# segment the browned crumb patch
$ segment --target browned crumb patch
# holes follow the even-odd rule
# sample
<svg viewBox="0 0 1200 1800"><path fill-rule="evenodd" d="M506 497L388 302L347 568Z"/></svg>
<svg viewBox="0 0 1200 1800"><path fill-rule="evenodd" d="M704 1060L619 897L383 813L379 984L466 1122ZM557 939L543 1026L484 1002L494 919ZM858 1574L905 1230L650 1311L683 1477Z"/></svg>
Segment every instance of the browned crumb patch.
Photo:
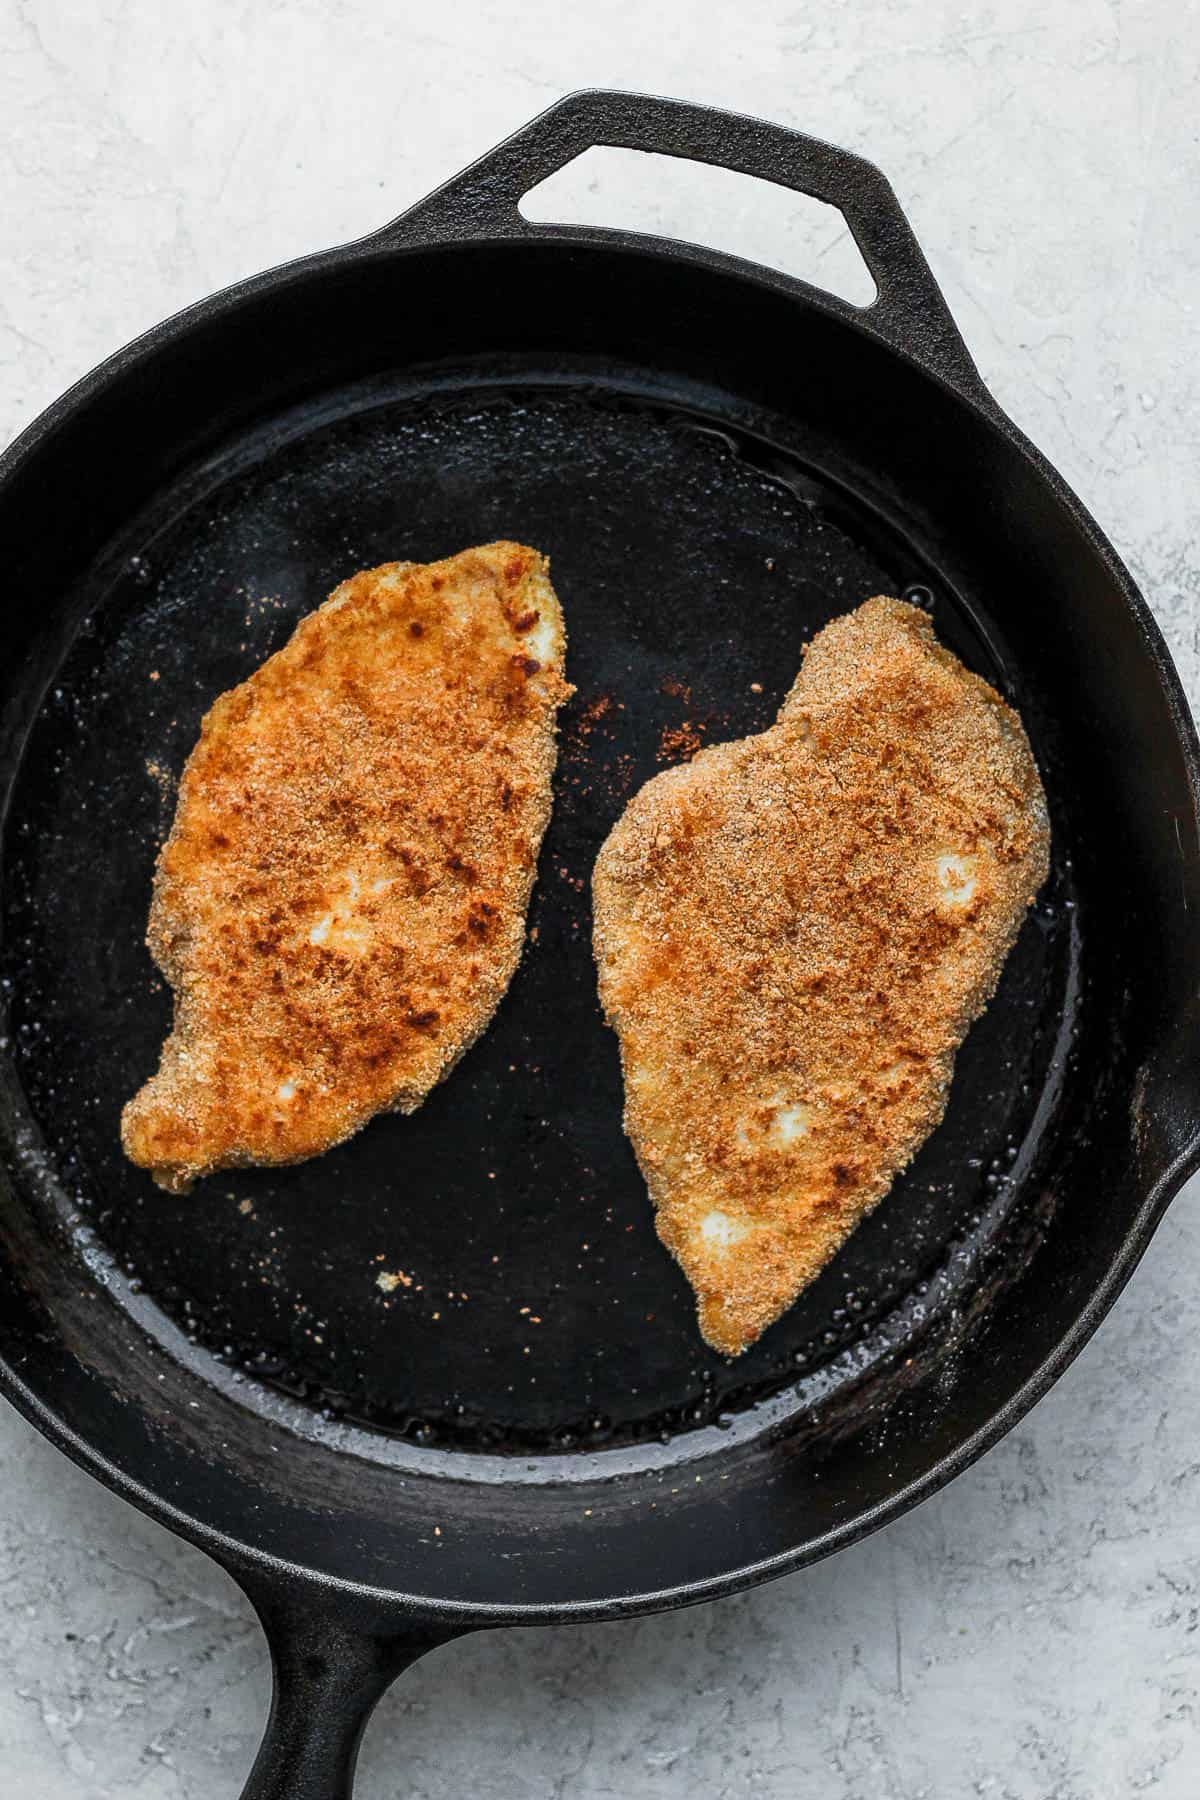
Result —
<svg viewBox="0 0 1200 1800"><path fill-rule="evenodd" d="M656 754L658 762L671 763L690 760L703 746L699 728L689 720L685 720L681 725L663 728Z"/></svg>

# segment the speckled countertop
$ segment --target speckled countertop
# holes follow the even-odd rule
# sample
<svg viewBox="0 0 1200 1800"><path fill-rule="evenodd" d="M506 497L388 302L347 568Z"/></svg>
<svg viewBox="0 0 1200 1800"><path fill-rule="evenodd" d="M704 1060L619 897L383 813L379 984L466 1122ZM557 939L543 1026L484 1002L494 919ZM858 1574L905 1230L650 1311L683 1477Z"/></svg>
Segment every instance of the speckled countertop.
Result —
<svg viewBox="0 0 1200 1800"><path fill-rule="evenodd" d="M0 0L0 440L104 354L175 308L263 265L368 231L567 89L582 85L641 86L765 114L867 152L892 177L991 388L1078 489L1134 569L1168 636L1194 702L1200 699L1200 357L1197 94L1200 22L1195 0L825 4L772 0L737 10L704 0L488 3L417 10L363 0L200 0L184 9L127 0ZM1138 1274L1086 1354L1016 1432L946 1492L852 1552L758 1592L672 1617L549 1633L493 1634L437 1652L391 1691L368 1732L358 1790L367 1800L471 1794L478 1800L819 1796L821 1800L1121 1800L1139 1793L1190 1800L1200 1791L1200 1186L1178 1198ZM252 1758L268 1695L263 1645L246 1603L218 1569L94 1485L5 1409L0 1417L0 1792L46 1800L216 1800L237 1794ZM587 215L735 244L819 275L846 263L839 221L779 214L721 186L635 191L625 175L589 171L574 184Z"/></svg>

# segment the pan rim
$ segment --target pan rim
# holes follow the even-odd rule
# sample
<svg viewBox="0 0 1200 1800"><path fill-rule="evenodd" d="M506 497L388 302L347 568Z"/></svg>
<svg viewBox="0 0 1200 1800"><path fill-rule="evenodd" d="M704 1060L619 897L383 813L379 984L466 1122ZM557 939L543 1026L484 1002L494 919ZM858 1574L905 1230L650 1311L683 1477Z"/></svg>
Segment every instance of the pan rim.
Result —
<svg viewBox="0 0 1200 1800"><path fill-rule="evenodd" d="M232 1573L276 1571L281 1577L465 1629L477 1626L613 1618L678 1607L738 1591L810 1565L879 1529L946 1485L998 1442L1050 1388L1088 1342L1134 1271L1168 1203L1200 1163L1199 1135L1173 1159L1143 1199L1118 1252L1075 1319L1043 1362L990 1418L924 1474L864 1513L788 1551L684 1585L593 1600L566 1600L530 1605L475 1604L359 1584L254 1549L179 1508L117 1467L34 1392L10 1363L0 1356L0 1392L57 1448L123 1498L214 1557ZM1100 557L1133 621L1156 675L1186 773L1194 825L1200 830L1200 741L1182 683L1157 621L1107 537L1056 469L983 389L968 389L917 355L884 340L870 325L870 309L853 308L814 288L732 256L648 235L554 225L517 237L490 235L447 243L388 243L377 234L280 265L205 297L146 331L99 363L35 418L0 455L0 493L34 453L79 411L167 345L271 291L295 290L352 262L389 262L503 245L518 254L529 244L628 251L648 258L662 257L736 278L836 318L964 404L979 425L999 432L1030 466Z"/></svg>

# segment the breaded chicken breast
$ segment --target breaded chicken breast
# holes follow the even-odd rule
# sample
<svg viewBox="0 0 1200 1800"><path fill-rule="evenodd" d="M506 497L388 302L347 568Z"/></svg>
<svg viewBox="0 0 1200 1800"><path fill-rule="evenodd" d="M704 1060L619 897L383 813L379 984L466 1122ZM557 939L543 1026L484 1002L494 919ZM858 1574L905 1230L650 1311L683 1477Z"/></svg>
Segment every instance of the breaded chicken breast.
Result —
<svg viewBox="0 0 1200 1800"><path fill-rule="evenodd" d="M1028 908L1048 872L1049 831L1044 793L1021 722L994 690L941 646L923 612L881 596L827 626L813 641L776 724L760 735L712 747L649 782L632 801L601 850L594 873L595 945L603 1007L621 1042L628 1131L657 1211L657 1230L695 1288L703 1337L726 1355L740 1354L785 1310L880 1199L944 1115L958 1045L989 999Z"/></svg>
<svg viewBox="0 0 1200 1800"><path fill-rule="evenodd" d="M173 827L158 859L147 942L175 994L175 1018L157 1072L123 1110L122 1137L127 1155L173 1192L224 1166L295 1163L340 1143L381 1110L413 1111L485 1028L507 987L520 955L537 856L551 808L556 709L571 692L564 679L565 632L544 556L502 541L430 565L390 564L353 576L298 626L288 645L212 706L182 777Z"/></svg>

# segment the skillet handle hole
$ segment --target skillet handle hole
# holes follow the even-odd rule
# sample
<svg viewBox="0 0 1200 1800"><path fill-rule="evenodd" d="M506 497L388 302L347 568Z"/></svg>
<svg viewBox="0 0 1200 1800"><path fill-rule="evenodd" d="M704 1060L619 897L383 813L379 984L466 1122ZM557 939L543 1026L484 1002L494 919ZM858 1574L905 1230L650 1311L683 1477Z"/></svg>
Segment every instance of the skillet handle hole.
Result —
<svg viewBox="0 0 1200 1800"><path fill-rule="evenodd" d="M738 256L816 286L861 309L877 300L877 288L841 212L832 205L764 179L713 165L647 151L598 145L588 149L528 191L518 204L522 216L530 223L613 227L686 241Z"/></svg>

